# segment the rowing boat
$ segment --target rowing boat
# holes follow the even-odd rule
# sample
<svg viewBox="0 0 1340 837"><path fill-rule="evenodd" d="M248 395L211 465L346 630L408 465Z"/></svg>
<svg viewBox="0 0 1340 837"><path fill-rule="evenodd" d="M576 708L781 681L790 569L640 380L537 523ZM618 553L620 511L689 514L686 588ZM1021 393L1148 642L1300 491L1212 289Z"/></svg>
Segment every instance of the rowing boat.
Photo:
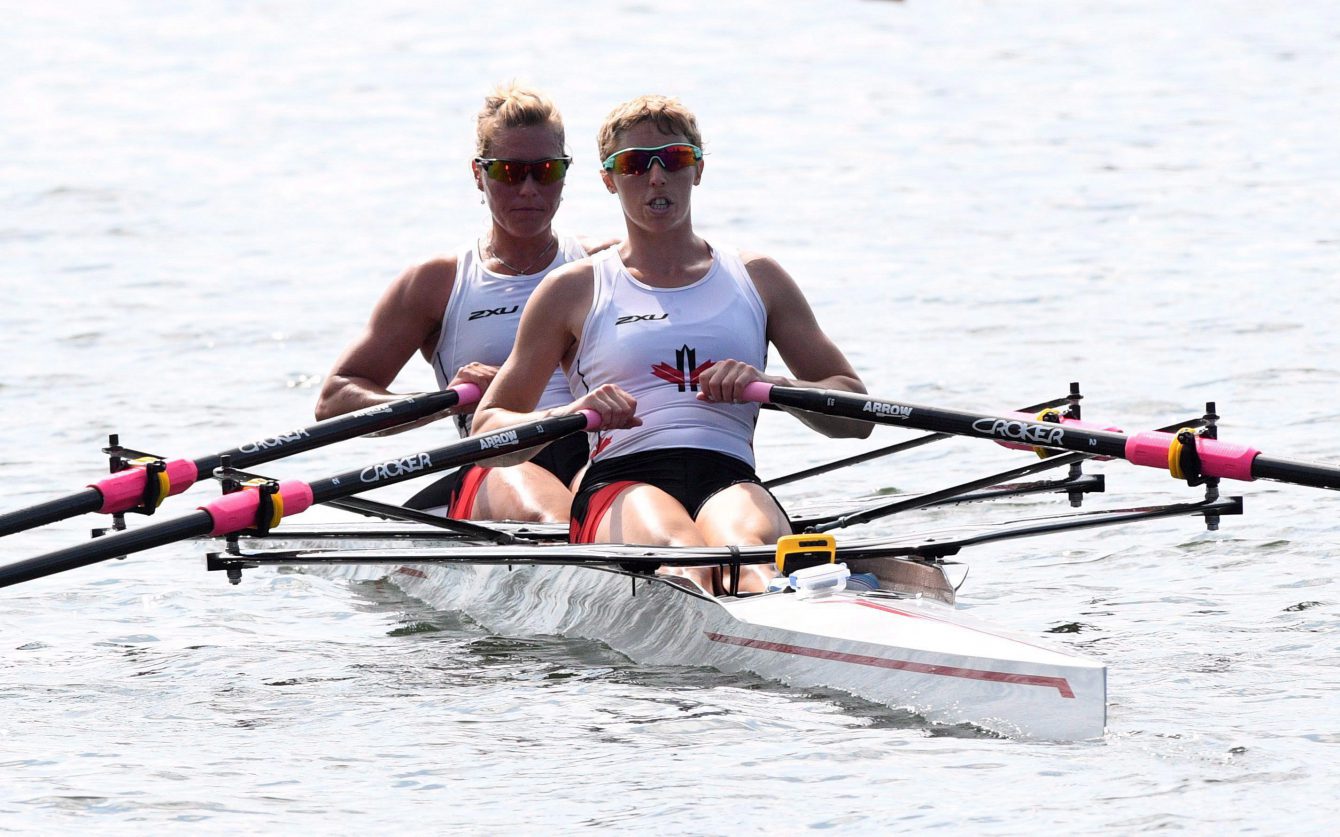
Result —
<svg viewBox="0 0 1340 837"><path fill-rule="evenodd" d="M1057 491L1079 507L1086 493L1105 490L1102 477L1082 473L1081 463L1097 457L1168 469L1174 478L1205 487L1203 500L1134 508L1076 512L909 535L848 540L803 555L817 562L766 593L711 595L675 569L790 561L789 546L672 548L623 545L567 545L553 527L452 521L356 496L412 478L545 443L599 424L599 416L580 414L546 418L313 481L278 481L238 471L225 460L212 474L224 483L225 495L182 516L120 532L126 500L106 498L143 491L132 511L149 514L178 484L169 463L138 465L145 473L7 516L11 531L95 507L116 515L114 530L105 537L0 567L0 588L191 538L224 539L206 563L238 584L244 569L263 565L306 566L343 577L385 577L435 607L459 610L502 633L553 634L598 639L638 662L711 666L730 672L747 671L787 683L841 689L870 700L914 710L933 723L967 723L1008 736L1062 740L1092 739L1104 734L1107 672L1102 662L1032 637L1015 635L972 619L955 607L963 568L952 560L962 549L983 543L1175 516L1199 516L1213 530L1225 515L1241 514L1241 498L1220 496L1220 480L1266 480L1340 489L1340 467L1271 456L1218 440L1213 403L1198 420L1132 435L1079 421L1077 387L1073 384L1066 413L973 413L829 391L751 385L755 401L932 432L877 453L881 455L949 436L974 437L1037 451L1040 460L925 494L884 499L840 512L797 512L791 522L811 540L837 529L915 508ZM312 527L275 526L316 504L392 521ZM815 588L799 577L809 568L834 576L838 564L875 578L863 586ZM1008 483L1060 465L1071 469L1064 479ZM384 420L364 415L363 425Z"/></svg>
<svg viewBox="0 0 1340 837"><path fill-rule="evenodd" d="M878 588L844 587L809 596L787 588L758 594L714 595L670 568L770 562L777 560L778 547L690 548L562 544L562 529L535 524L493 524L491 528L433 519L367 500L345 508L366 515L401 520L288 527L284 532L228 539L222 550L210 553L208 566L240 581L242 569L263 566L300 567L330 577L354 580L385 579L436 609L462 612L499 635L556 635L600 641L640 664L710 666L726 672L750 672L785 684L841 690L879 704L915 712L932 724L967 724L1008 737L1042 740L1084 740L1102 737L1106 722L1106 664L1059 645L992 626L957 609L957 595L968 569L952 559L964 548L1012 539L1169 517L1200 516L1209 519L1241 513L1240 499L1218 497L1197 502L1128 509L1107 509L962 525L951 529L834 542L832 560L842 562L850 573L874 575ZM967 484L996 483L989 495L951 490L898 498L898 508L927 507L945 493L960 503L1049 491L1069 495L1103 488L1084 474L1046 482L1002 485L998 474ZM851 516L798 508L791 517L814 531ZM480 530L498 534L494 542L482 542Z"/></svg>
<svg viewBox="0 0 1340 837"><path fill-rule="evenodd" d="M970 724L999 734L1027 739L1078 740L1101 737L1106 723L1106 667L1101 661L988 625L955 608L956 591L945 563L879 555L884 542L857 543L842 553L850 570L878 576L878 590L839 589L809 597L792 591L714 596L683 576L644 572L638 563L694 560L682 551L634 547L591 548L565 545L485 545L440 547L419 542L388 546L386 537L349 528L340 532L341 547L320 546L321 530L264 539L273 564L318 566L323 575L352 579L388 579L407 594L439 609L463 612L492 631L509 636L554 635L597 640L642 664L708 666L727 672L748 672L792 686L838 689L873 702L914 711L933 724ZM243 560L258 564L266 554L251 551L257 541L243 541Z"/></svg>

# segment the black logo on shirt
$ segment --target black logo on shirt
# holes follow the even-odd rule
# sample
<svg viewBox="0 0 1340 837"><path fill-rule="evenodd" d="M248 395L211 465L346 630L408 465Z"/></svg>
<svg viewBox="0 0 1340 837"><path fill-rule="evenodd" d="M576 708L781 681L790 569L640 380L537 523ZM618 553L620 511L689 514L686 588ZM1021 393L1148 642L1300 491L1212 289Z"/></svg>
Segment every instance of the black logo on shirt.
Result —
<svg viewBox="0 0 1340 837"><path fill-rule="evenodd" d="M492 309L483 309L470 312L468 319L471 321L492 316L513 314L519 310L519 305L514 305L510 307L503 307Z"/></svg>
<svg viewBox="0 0 1340 837"><path fill-rule="evenodd" d="M667 312L658 315L654 314L635 314L620 316L616 322L616 326L634 322L665 320L668 316Z"/></svg>

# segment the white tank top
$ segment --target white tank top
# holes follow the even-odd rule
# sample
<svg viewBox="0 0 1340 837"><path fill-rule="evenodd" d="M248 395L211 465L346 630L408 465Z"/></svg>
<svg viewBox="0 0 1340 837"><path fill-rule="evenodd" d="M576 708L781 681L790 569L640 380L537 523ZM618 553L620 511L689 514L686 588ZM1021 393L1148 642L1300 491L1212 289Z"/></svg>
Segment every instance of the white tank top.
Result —
<svg viewBox="0 0 1340 837"><path fill-rule="evenodd" d="M524 305L541 279L559 266L586 257L586 252L575 237L559 235L557 250L552 261L537 273L514 276L496 273L485 269L477 241L458 250L456 274L448 303L443 316L439 339L431 359L440 389L445 387L460 368L473 361L500 367L511 352ZM557 371L547 384L537 408L546 409L571 403L572 397L562 371ZM457 417L458 429L466 435L472 415Z"/></svg>
<svg viewBox="0 0 1340 837"><path fill-rule="evenodd" d="M615 246L593 255L594 280L593 299L567 379L572 393L579 396L603 384L617 384L638 399L637 415L645 423L637 428L593 433L593 461L637 452L679 447L713 450L731 455L753 466L752 438L759 408L757 404L717 404L697 400L697 374L716 360L735 359L762 369L767 365L766 309L736 250L714 248L712 265L705 277L685 287L657 288L640 283L625 268Z"/></svg>

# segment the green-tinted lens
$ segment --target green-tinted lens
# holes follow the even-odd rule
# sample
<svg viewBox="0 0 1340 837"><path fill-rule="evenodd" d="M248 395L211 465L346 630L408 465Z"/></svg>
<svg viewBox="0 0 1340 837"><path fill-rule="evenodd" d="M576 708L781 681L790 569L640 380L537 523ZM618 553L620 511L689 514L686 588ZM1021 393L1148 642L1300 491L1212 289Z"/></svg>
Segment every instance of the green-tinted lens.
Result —
<svg viewBox="0 0 1340 837"><path fill-rule="evenodd" d="M522 182L525 176L525 170L517 162L505 160L492 160L487 162L485 169L487 176L494 180L511 185Z"/></svg>
<svg viewBox="0 0 1340 837"><path fill-rule="evenodd" d="M564 178L571 158L561 157L534 161L521 161L490 158L478 158L477 162L490 179L510 185L518 185L524 182L527 176L534 176L537 182L544 185L552 184Z"/></svg>
<svg viewBox="0 0 1340 837"><path fill-rule="evenodd" d="M552 184L564 178L568 167L568 158L553 158L529 164L537 181L542 184Z"/></svg>

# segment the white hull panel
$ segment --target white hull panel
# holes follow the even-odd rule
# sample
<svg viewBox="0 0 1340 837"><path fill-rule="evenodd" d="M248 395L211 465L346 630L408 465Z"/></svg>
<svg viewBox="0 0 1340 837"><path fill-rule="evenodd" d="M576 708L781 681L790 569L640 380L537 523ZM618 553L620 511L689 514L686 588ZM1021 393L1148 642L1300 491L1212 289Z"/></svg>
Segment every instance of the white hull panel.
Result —
<svg viewBox="0 0 1340 837"><path fill-rule="evenodd" d="M747 672L795 686L821 686L845 691L874 702L912 710L935 723L969 723L1012 737L1049 740L1078 740L1102 737L1106 718L1106 669L1100 662L1001 632L932 599L900 599L843 592L814 599L779 593L735 599L706 597L680 579L638 577L634 596L631 576L594 567L456 564L408 564L401 566L331 566L319 572L363 579L387 577L409 594L439 609L462 611L491 630L506 635L552 634L598 640L639 663L710 666L726 672Z"/></svg>

